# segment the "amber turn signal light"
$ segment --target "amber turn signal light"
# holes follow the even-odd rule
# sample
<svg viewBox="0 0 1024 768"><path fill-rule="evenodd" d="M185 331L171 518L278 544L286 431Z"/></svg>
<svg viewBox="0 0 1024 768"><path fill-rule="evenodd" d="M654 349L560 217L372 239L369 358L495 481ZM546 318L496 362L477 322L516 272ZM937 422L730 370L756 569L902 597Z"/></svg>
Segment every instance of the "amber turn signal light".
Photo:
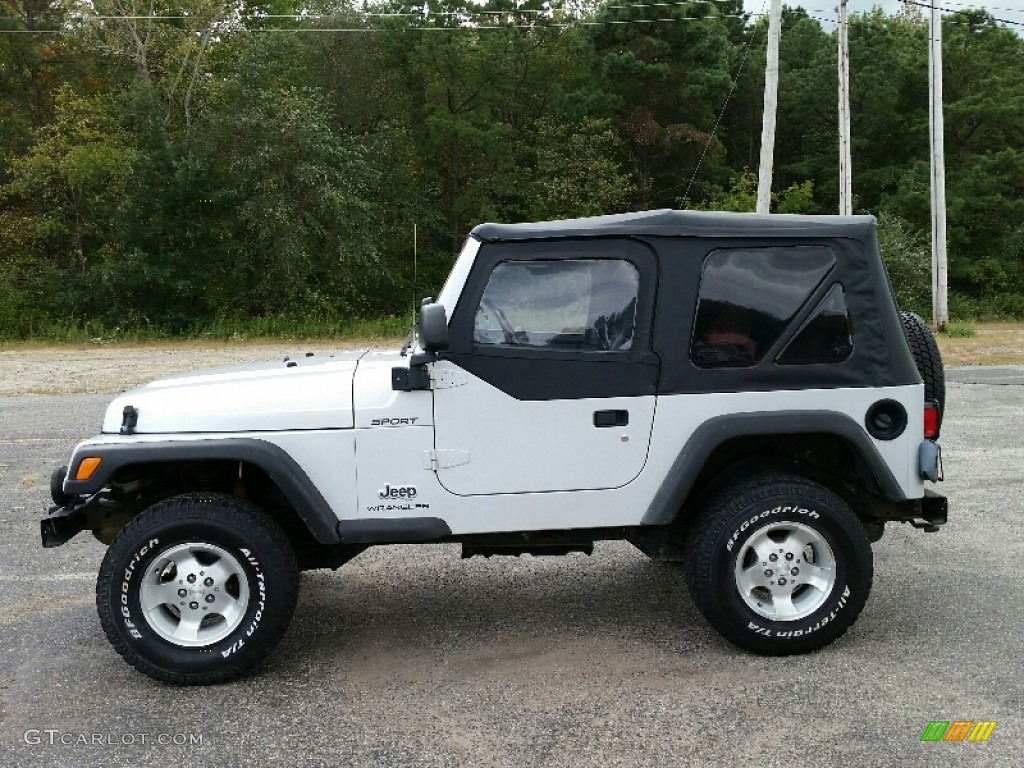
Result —
<svg viewBox="0 0 1024 768"><path fill-rule="evenodd" d="M103 461L100 457L85 457L79 464L75 476L76 481L84 481L90 479Z"/></svg>

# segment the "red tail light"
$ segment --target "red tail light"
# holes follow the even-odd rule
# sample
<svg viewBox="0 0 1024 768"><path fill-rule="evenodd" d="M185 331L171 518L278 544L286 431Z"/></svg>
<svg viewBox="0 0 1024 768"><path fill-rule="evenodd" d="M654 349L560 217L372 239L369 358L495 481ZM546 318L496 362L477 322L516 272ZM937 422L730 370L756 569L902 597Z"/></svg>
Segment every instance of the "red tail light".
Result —
<svg viewBox="0 0 1024 768"><path fill-rule="evenodd" d="M930 439L934 439L938 437L939 431L939 414L937 405L934 403L926 403L924 410L924 437Z"/></svg>

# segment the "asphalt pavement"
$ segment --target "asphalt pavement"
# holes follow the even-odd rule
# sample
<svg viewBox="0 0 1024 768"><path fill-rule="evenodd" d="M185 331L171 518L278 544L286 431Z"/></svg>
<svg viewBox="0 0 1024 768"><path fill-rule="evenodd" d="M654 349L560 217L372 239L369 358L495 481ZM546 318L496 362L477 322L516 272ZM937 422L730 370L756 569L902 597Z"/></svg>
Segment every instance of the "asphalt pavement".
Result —
<svg viewBox="0 0 1024 768"><path fill-rule="evenodd" d="M38 522L48 504L48 477L79 439L96 433L108 396L0 396L0 766L270 766L712 766L1024 766L1024 487L1024 367L949 369L947 408L942 440L951 522L933 535L894 523L875 546L875 579L871 597L859 620L843 638L820 652L800 657L762 658L734 649L707 626L696 611L677 567L655 564L624 542L598 543L592 557L461 559L458 546L383 547L368 551L340 570L304 573L298 609L285 639L259 671L235 683L209 688L178 688L157 683L130 669L107 643L96 617L93 583L105 548L85 533L56 550L40 548ZM921 742L930 721L995 721L987 742Z"/></svg>

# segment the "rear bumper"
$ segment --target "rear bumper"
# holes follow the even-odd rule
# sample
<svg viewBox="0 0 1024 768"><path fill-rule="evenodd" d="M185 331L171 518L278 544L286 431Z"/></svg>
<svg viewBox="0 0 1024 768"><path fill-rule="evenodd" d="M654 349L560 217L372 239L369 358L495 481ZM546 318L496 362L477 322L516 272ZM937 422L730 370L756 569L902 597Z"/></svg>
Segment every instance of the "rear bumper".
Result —
<svg viewBox="0 0 1024 768"><path fill-rule="evenodd" d="M948 508L947 498L926 488L920 503L920 520L916 519L910 521L915 527L920 528L928 532L938 532L939 527L946 524Z"/></svg>
<svg viewBox="0 0 1024 768"><path fill-rule="evenodd" d="M922 517L935 526L944 525L947 521L948 504L947 498L928 489L926 489L921 503Z"/></svg>

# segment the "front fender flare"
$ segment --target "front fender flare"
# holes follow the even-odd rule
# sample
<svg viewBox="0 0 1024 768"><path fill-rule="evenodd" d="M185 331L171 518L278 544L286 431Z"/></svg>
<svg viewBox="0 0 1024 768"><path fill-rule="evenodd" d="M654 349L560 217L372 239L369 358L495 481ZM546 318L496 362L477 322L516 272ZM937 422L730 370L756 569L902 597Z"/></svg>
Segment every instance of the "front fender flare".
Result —
<svg viewBox="0 0 1024 768"><path fill-rule="evenodd" d="M116 472L129 466L187 461L221 460L245 462L259 467L280 488L317 541L324 544L339 543L338 518L317 487L291 455L279 446L257 438L228 438L220 439L147 441L121 444L107 443L86 444L77 448L64 485L65 492L76 496L94 494L107 486ZM79 464L87 456L98 456L103 460L92 477L83 481L74 480Z"/></svg>

